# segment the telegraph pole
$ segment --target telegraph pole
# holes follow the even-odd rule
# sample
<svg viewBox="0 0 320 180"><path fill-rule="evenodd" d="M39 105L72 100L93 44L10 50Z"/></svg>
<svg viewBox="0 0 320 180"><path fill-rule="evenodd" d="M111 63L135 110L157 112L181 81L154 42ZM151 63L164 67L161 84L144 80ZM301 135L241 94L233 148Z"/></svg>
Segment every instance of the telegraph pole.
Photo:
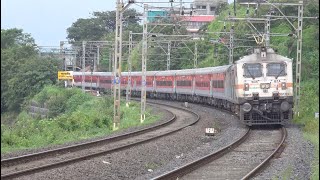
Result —
<svg viewBox="0 0 320 180"><path fill-rule="evenodd" d="M147 19L148 5L146 4L144 4L143 24L143 31L142 50L142 73L141 92L141 121L139 122L143 123L145 119L146 100L146 70L147 52L148 45L147 42L148 35L147 24Z"/></svg>

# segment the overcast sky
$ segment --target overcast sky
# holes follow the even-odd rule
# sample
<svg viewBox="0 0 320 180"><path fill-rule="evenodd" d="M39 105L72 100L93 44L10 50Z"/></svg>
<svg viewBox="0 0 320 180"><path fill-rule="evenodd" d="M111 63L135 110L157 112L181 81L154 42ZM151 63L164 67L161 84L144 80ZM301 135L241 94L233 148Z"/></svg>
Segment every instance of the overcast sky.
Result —
<svg viewBox="0 0 320 180"><path fill-rule="evenodd" d="M25 33L30 33L35 40L37 45L42 46L59 46L59 42L65 40L67 35L66 29L71 26L73 22L80 18L88 18L93 11L110 11L115 10L116 0L1 0L1 29L18 28L23 29ZM133 5L134 8L140 8L136 5ZM153 2L156 0L148 0Z"/></svg>

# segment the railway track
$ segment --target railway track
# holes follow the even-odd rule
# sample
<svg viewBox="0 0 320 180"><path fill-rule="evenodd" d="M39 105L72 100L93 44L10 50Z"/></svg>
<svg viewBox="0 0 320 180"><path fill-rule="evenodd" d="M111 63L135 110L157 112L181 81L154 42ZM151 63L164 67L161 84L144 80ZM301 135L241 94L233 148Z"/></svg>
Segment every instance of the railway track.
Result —
<svg viewBox="0 0 320 180"><path fill-rule="evenodd" d="M252 177L268 163L270 159L283 150L284 144L287 135L285 127L280 129L272 130L269 129L265 130L254 130L250 129L241 137L233 143L217 151L183 166L162 174L154 178L154 180L165 179L237 179L248 179Z"/></svg>
<svg viewBox="0 0 320 180"><path fill-rule="evenodd" d="M114 137L75 145L47 151L1 160L1 179L6 179L13 178L30 174L63 166L95 157L108 154L126 149L170 134L192 125L198 122L200 118L198 114L190 110L167 105L163 105L160 103L151 103L157 106L162 106L173 114L172 118L159 125L133 132L134 133L128 133ZM191 113L193 117L189 117Z"/></svg>

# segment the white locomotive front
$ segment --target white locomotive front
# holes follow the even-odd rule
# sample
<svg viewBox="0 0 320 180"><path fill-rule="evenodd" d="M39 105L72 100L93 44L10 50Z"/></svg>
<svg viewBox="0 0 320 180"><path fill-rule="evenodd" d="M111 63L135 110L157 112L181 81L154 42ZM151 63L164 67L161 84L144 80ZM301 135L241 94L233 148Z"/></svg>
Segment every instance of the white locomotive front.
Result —
<svg viewBox="0 0 320 180"><path fill-rule="evenodd" d="M235 87L240 108L240 120L249 126L252 125L279 124L283 125L292 119L293 95L292 61L293 60L277 54L271 49L262 47L261 48L255 49L253 54L246 56L235 62L236 70L236 85Z"/></svg>

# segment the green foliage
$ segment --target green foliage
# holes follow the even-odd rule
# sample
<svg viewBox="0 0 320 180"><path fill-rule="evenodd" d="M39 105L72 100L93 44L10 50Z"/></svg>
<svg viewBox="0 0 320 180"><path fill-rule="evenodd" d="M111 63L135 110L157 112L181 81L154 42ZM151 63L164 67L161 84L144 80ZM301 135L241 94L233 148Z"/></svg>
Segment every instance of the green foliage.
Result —
<svg viewBox="0 0 320 180"><path fill-rule="evenodd" d="M93 17L86 19L81 18L72 24L72 26L67 29L68 36L66 37L70 40L78 41L89 40L102 40L106 35L111 34L115 31L116 25L116 11L106 11L104 12L94 12L92 13ZM142 14L138 13L135 9L127 9L123 14L124 19L126 23L124 23L123 28L124 29L131 28L135 29L138 24L139 19L137 17Z"/></svg>
<svg viewBox="0 0 320 180"><path fill-rule="evenodd" d="M1 29L1 49L5 49L10 48L14 46L24 46L28 45L29 46L33 46L34 44L34 40L31 36L30 34L25 34L22 29L12 28L14 29L10 29L6 30L5 29Z"/></svg>
<svg viewBox="0 0 320 180"><path fill-rule="evenodd" d="M34 119L25 111L20 113L15 124L11 126L1 124L1 152L4 153L14 151L19 149L34 148L45 146L52 144L59 144L71 141L89 138L108 134L112 132L113 123L113 99L109 97L94 97L88 94L83 93L79 88L68 89L52 86L46 86L41 92L36 95L31 100L39 103L47 104L51 114L49 119ZM135 103L131 103L130 108L121 103L121 129L140 125L140 117L139 104ZM152 116L147 111L145 124L153 122L158 118Z"/></svg>
<svg viewBox="0 0 320 180"><path fill-rule="evenodd" d="M9 111L14 111L19 112L21 105L24 101L38 92L47 84L55 84L57 77L57 73L58 61L50 58L41 58L37 56L37 53L34 47L35 46L34 41L29 34L25 34L21 29L13 29L3 30L2 28L1 33L1 113Z"/></svg>

